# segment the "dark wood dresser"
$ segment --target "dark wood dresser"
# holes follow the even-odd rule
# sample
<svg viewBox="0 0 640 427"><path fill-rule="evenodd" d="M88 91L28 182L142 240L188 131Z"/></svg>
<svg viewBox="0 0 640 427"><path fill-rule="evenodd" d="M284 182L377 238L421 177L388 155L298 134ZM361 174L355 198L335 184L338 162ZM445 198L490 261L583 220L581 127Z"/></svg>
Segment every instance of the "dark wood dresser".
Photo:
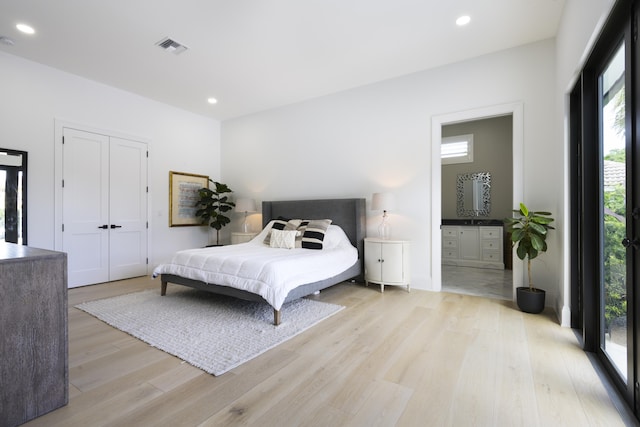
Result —
<svg viewBox="0 0 640 427"><path fill-rule="evenodd" d="M67 257L65 253L33 248L0 241L0 426L19 425L62 406L68 404L68 358Z"/></svg>

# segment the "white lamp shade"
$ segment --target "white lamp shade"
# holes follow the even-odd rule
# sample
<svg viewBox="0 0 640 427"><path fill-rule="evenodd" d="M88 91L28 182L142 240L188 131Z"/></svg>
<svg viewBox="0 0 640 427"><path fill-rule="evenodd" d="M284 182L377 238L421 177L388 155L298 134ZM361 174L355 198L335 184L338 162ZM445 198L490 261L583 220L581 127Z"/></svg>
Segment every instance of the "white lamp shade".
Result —
<svg viewBox="0 0 640 427"><path fill-rule="evenodd" d="M395 201L394 197L392 193L374 193L372 196L372 211L387 211L395 209Z"/></svg>
<svg viewBox="0 0 640 427"><path fill-rule="evenodd" d="M256 204L254 199L246 198L239 198L235 203L235 211L238 212L256 212Z"/></svg>

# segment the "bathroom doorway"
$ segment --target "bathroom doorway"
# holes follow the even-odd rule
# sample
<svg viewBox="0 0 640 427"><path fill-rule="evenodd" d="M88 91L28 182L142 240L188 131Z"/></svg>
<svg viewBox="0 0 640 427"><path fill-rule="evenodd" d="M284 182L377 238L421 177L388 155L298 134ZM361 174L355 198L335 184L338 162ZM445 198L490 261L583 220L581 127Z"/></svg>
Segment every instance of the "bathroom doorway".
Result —
<svg viewBox="0 0 640 427"><path fill-rule="evenodd" d="M492 181L492 207L490 215L486 217L488 224L478 224L479 218L467 218L471 225L488 225L501 227L500 220L509 215L515 202L523 198L523 177L514 171L523 170L523 103L512 103L437 116L432 118L432 212L432 271L433 289L438 290L453 291L504 299L513 299L514 289L524 282L524 271L521 263L513 263L511 254L503 249L510 247L506 239L502 240L503 259L506 269L486 269L455 265L443 265L443 244L442 227L444 216L451 216L449 199L453 196L456 201L457 195L452 195L451 171L444 171L441 162L442 138L452 134L469 134L467 126L495 119L508 120L511 125L510 152L500 161L511 164L508 172L496 169L497 176ZM479 147L479 158L495 156L500 148L487 143L490 147ZM483 161L466 165L471 169L459 173L482 172L475 166L496 168ZM479 141L474 141L474 159L477 144L486 144L481 142L486 137L481 137ZM498 290L490 289L489 283L494 284ZM456 215L453 219L464 219Z"/></svg>
<svg viewBox="0 0 640 427"><path fill-rule="evenodd" d="M500 116L442 125L442 198L442 230L443 234L442 273L442 291L461 293L498 299L512 299L511 247L503 227L502 218L511 216L513 188L513 114Z"/></svg>

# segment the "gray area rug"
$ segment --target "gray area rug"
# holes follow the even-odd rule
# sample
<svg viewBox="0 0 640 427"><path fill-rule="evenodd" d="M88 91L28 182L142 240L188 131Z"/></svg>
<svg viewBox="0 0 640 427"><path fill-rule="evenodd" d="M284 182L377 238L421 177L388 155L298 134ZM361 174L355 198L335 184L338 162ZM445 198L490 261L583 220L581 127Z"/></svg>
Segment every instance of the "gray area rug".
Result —
<svg viewBox="0 0 640 427"><path fill-rule="evenodd" d="M92 315L112 326L216 376L224 373L282 343L341 310L342 306L316 301L304 298L285 304L282 309L282 323L278 326L273 326L273 308L265 303L247 302L235 298L212 294L197 290L180 288L161 297L158 290L150 290L82 303L75 307Z"/></svg>

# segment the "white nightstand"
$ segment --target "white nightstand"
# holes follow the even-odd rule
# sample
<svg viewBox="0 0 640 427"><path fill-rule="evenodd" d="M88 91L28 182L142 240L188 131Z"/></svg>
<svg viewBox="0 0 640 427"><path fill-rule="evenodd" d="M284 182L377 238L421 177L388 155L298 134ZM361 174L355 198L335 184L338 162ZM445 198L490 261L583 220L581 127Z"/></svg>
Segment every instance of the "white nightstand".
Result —
<svg viewBox="0 0 640 427"><path fill-rule="evenodd" d="M237 244L244 243L248 242L254 238L258 233L252 232L232 232L231 235L231 244Z"/></svg>
<svg viewBox="0 0 640 427"><path fill-rule="evenodd" d="M386 240L375 238L365 238L364 245L365 283L368 287L369 282L380 284L381 292L384 292L384 285L406 286L407 291L410 292L409 242L402 240Z"/></svg>

